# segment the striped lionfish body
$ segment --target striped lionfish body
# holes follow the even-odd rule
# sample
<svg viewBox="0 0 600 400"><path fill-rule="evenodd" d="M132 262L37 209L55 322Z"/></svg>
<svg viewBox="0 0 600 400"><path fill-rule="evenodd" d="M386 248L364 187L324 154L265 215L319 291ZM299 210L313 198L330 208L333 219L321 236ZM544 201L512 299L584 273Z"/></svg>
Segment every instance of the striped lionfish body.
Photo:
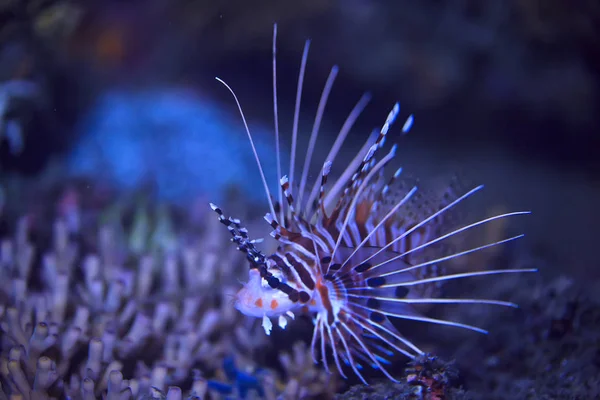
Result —
<svg viewBox="0 0 600 400"><path fill-rule="evenodd" d="M412 358L424 352L396 329L389 319L412 320L463 328L486 333L481 328L452 321L425 317L415 308L419 304L447 304L462 303L516 306L500 300L439 298L439 285L445 281L483 275L525 272L534 270L483 270L472 272L450 273L442 270L443 262L516 239L521 235L469 249L434 257L425 255L455 235L491 221L528 212L516 212L499 215L446 231L448 218L452 208L483 188L479 186L460 195L451 187L426 206L416 187L399 178L401 169L388 176L384 169L394 157L396 146L381 156L388 133L399 113L398 103L394 106L381 128L368 137L366 143L335 182L328 186L327 181L332 164L351 126L368 102L368 96L363 96L347 118L324 163L319 179L307 188L308 167L311 161L325 104L338 69L333 68L323 91L302 172L297 185L294 179L298 115L309 44L307 40L302 59L296 101L289 177L282 175L278 152L278 174L280 181L278 200L272 201L265 175L237 96L227 84L216 78L231 91L237 104L255 155L271 210L265 217L279 246L274 254L267 256L258 249L239 220L225 217L221 209L211 204L232 235L232 239L250 262L249 279L236 296L236 308L246 315L261 318L266 334L271 332L274 318L283 330L295 314L307 312L315 317L311 348L315 363L320 358L328 370L327 347L332 348L330 358L341 375L345 377L343 365L348 365L361 380L367 383L360 371L365 364L380 370L390 379L396 380L385 368L390 356L400 353ZM273 84L276 146L279 152L279 133L277 105L275 43L277 30L275 25L273 40ZM410 115L400 131L407 132L414 122ZM299 188L296 199L291 187Z"/></svg>

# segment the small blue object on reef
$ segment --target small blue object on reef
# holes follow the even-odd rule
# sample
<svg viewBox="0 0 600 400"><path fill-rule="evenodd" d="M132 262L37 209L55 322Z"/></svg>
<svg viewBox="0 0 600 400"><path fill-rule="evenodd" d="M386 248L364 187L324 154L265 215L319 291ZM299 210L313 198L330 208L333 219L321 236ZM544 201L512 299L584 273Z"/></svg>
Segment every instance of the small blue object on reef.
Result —
<svg viewBox="0 0 600 400"><path fill-rule="evenodd" d="M232 383L224 383L212 380L207 380L208 388L224 395L235 396L238 397L231 397L232 399L237 398L245 399L253 389L262 399L264 396L264 392L261 384L259 380L255 375L249 374L239 370L236 365L233 357L229 356L224 358L223 365L223 369L227 378Z"/></svg>
<svg viewBox="0 0 600 400"><path fill-rule="evenodd" d="M254 160L240 121L221 109L218 104L186 88L158 88L134 91L126 90L107 91L99 97L96 103L79 125L79 138L67 160L68 173L73 176L83 176L105 180L125 190L132 190L148 185L154 189L159 199L174 202L187 202L203 195L219 198L227 187L234 186L242 190L247 199L261 201L263 194L258 174L246 174L247 169L254 166ZM272 154L276 151L271 127L259 128L255 133L257 151L261 154ZM272 165L265 165L266 170L276 171L274 160ZM265 156L265 160L273 158Z"/></svg>
<svg viewBox="0 0 600 400"><path fill-rule="evenodd" d="M11 153L16 155L22 152L24 145L24 141L22 129L18 120L10 117L9 112L12 102L18 99L39 100L39 88L35 82L24 80L11 80L4 82L0 82L0 143L6 139Z"/></svg>

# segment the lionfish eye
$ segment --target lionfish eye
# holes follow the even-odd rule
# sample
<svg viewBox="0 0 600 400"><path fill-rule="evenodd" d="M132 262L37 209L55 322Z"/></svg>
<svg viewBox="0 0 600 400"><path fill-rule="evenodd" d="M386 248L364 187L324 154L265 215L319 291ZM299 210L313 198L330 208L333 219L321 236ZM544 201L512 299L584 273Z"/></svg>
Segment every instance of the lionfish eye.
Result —
<svg viewBox="0 0 600 400"><path fill-rule="evenodd" d="M266 279L265 278L261 278L261 285L263 289L270 289L270 287Z"/></svg>
<svg viewBox="0 0 600 400"><path fill-rule="evenodd" d="M285 282L285 278L281 270L274 268L270 269L269 270L269 271L273 277L277 279L281 282ZM269 284L267 280L263 277L262 279L261 277L261 286L265 289L273 289Z"/></svg>

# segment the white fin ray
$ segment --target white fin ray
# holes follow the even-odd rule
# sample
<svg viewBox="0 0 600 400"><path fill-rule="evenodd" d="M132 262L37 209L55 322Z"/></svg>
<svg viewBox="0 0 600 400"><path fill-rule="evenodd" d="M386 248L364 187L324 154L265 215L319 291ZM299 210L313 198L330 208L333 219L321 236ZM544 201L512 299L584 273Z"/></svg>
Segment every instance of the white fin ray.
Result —
<svg viewBox="0 0 600 400"><path fill-rule="evenodd" d="M390 160L394 158L395 154L396 147L394 146L386 156L379 161L373 169L367 175L364 181L358 189L350 204L345 218L339 233L338 238L336 242L336 247L333 249L331 257L334 258L337 248L339 247L349 222L359 198L361 193L363 192L372 176L376 174L379 169L384 167Z"/></svg>
<svg viewBox="0 0 600 400"><path fill-rule="evenodd" d="M274 119L274 124L276 144L276 148L277 178L282 177L280 149L280 143L278 109L277 86L277 73L276 52L277 48L276 44L277 34L277 24L274 24L272 47L272 59L273 81L273 97ZM281 225L285 227L283 195L281 189L278 189L278 199L280 208L279 221Z"/></svg>
<svg viewBox="0 0 600 400"><path fill-rule="evenodd" d="M351 367L354 372L365 385L369 385L365 379L361 373L358 370L356 366L357 365L354 361L354 359L351 352L345 339L335 324L333 327L334 329L341 341L346 353L346 357L348 358L350 367Z"/></svg>
<svg viewBox="0 0 600 400"><path fill-rule="evenodd" d="M290 184L293 185L295 176L295 162L297 146L298 129L299 123L300 109L303 87L304 78L305 74L308 55L310 44L310 40L307 40L305 43L298 80L293 124L292 131L292 143L289 174Z"/></svg>
<svg viewBox="0 0 600 400"><path fill-rule="evenodd" d="M368 349L368 348L360 337L342 321L339 321L340 325L350 334L359 345L367 356L371 359L383 374L389 379L395 383L399 383L400 381L393 377L381 364L377 358L372 351Z"/></svg>
<svg viewBox="0 0 600 400"><path fill-rule="evenodd" d="M357 119L370 101L371 95L365 92L348 116L338 134L334 143L325 159L332 163L333 163L347 136ZM309 214L311 205L318 193L318 181L315 181L309 197L306 204L305 212L308 216L310 220L313 214Z"/></svg>
<svg viewBox="0 0 600 400"><path fill-rule="evenodd" d="M424 262L402 269L385 273L377 276L381 277L385 277L414 270L425 266L437 264L446 261L483 250L516 240L524 236L525 235L519 235L484 245L472 248L471 249L459 252L435 259ZM405 256L401 254L371 268L370 273L380 266L400 259Z"/></svg>
<svg viewBox="0 0 600 400"><path fill-rule="evenodd" d="M259 156L257 151L250 131L242 108L237 96L231 87L224 81L218 77L215 79L225 86L230 92L234 98L236 103L249 139L260 173L262 181L272 215L276 216L271 196L266 179Z"/></svg>
<svg viewBox="0 0 600 400"><path fill-rule="evenodd" d="M331 92L335 79L338 73L338 67L334 66L331 70L322 93L310 138L304 162L304 164L300 182L297 202L298 208L302 213L303 208L302 203L309 170L315 146L324 112L330 92Z"/></svg>
<svg viewBox="0 0 600 400"><path fill-rule="evenodd" d="M406 237L411 233L435 218L441 215L446 211L453 207L483 188L485 186L480 185L461 196L450 203L444 207L423 220L411 228L407 230L402 234L383 247L377 252L372 255L368 258L361 262L366 262L375 256L391 247L395 243L401 240Z"/></svg>

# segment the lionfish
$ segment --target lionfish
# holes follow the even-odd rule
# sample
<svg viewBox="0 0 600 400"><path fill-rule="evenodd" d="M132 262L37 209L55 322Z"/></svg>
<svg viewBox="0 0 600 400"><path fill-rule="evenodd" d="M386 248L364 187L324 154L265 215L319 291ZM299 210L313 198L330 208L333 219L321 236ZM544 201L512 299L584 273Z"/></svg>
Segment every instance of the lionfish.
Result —
<svg viewBox="0 0 600 400"><path fill-rule="evenodd" d="M518 239L520 235L431 259L417 258L416 254L458 234L495 220L530 213L526 211L496 215L442 234L450 209L484 188L480 185L458 196L451 186L434 206L417 195L417 186L409 187L400 179L401 168L386 180L384 168L394 158L396 145L384 156L377 158L399 113L399 105L395 104L380 130L373 133L328 191L327 182L332 164L353 124L369 100L369 94L363 95L345 121L311 190L307 190L308 173L326 103L338 70L337 66L333 67L322 92L299 183L295 185L295 160L297 144L299 111L310 40L306 41L300 65L293 125L289 176L281 176L281 166L277 95L276 43L277 28L275 24L273 34L273 95L277 169L280 186L277 199L273 199L240 102L231 87L219 78L215 78L230 91L236 103L254 154L270 208L264 219L274 228L270 235L278 241L277 251L267 256L255 246L263 239L252 240L238 218L227 218L217 205L209 203L230 233L239 250L244 252L249 263L249 279L235 297L235 307L245 315L262 319L262 325L267 335L272 331L274 318L282 330L297 313L310 313L314 324L311 346L312 359L317 363L319 350L323 366L329 372L327 347L338 371L346 379L342 363L349 366L363 383L368 384L360 371L364 364L378 369L393 381L398 381L385 369L390 357L398 353L413 358L424 353L417 345L403 336L391 320L410 320L457 327L487 333L484 329L453 321L426 317L415 308L420 304L485 304L516 307L514 303L498 300L439 297L439 286L446 281L486 275L531 272L535 269L492 269L448 274L440 264L446 261ZM409 132L415 118L411 114L402 125L401 133ZM299 187L298 198L294 198L291 187ZM302 201L305 191L309 197Z"/></svg>

